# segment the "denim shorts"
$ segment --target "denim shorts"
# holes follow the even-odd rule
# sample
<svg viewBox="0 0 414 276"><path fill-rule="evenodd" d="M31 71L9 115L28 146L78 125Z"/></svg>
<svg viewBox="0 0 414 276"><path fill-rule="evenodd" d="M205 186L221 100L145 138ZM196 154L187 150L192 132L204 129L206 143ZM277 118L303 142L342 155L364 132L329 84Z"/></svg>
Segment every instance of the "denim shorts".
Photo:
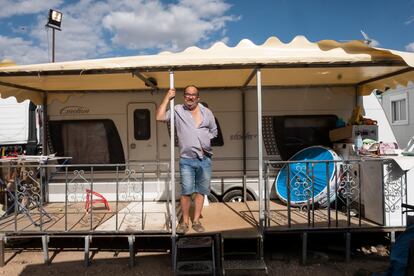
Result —
<svg viewBox="0 0 414 276"><path fill-rule="evenodd" d="M205 156L203 159L193 158L180 158L179 165L180 165L181 187L181 195L190 195L194 193L197 193L205 195L209 195L210 193L211 167L211 159Z"/></svg>

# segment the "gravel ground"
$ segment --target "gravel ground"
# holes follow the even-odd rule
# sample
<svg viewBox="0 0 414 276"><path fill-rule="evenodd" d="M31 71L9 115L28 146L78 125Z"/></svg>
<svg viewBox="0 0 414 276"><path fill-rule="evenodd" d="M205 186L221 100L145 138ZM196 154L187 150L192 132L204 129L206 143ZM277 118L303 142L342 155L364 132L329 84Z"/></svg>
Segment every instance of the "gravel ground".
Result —
<svg viewBox="0 0 414 276"><path fill-rule="evenodd" d="M117 252L99 251L93 254L93 259L91 265L85 269L83 259L84 256L82 251L51 251L50 254L52 261L50 265L43 264L43 256L41 251L23 250L25 251L6 250L6 266L0 269L0 275L29 275L33 276L42 275L109 275L115 276L128 275L171 275L171 256L167 253L138 253L136 259L136 265L132 268L128 268L128 252ZM383 257L376 255L367 255L363 254L353 255L352 259L350 263L345 263L343 257L336 255L332 256L322 252L312 251L308 252L308 264L304 266L300 264L300 254L296 253L266 252L266 262L269 271L269 275L318 275L322 276L345 275L370 275L374 272L380 272L385 271L388 265L388 257ZM258 274L237 272L230 275L260 275Z"/></svg>

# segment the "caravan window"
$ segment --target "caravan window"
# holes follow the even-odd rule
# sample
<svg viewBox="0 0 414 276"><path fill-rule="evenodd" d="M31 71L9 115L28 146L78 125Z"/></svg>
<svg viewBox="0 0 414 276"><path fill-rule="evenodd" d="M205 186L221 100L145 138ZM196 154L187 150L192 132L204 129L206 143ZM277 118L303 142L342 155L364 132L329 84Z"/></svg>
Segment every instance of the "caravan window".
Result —
<svg viewBox="0 0 414 276"><path fill-rule="evenodd" d="M405 93L403 94L392 96L390 98L391 102L391 106L392 124L395 125L403 125L408 124L407 107L407 94Z"/></svg>
<svg viewBox="0 0 414 276"><path fill-rule="evenodd" d="M135 140L149 140L151 136L151 131L150 124L151 120L150 115L150 111L147 109L136 109L134 112L134 136Z"/></svg>
<svg viewBox="0 0 414 276"><path fill-rule="evenodd" d="M336 127L337 115L291 115L289 116L272 116L273 126L274 143L267 143L270 145L269 149L265 146L267 151L278 151L283 160L287 160L300 150L313 145L321 145L329 147L332 147L332 143L329 138L329 131ZM275 145L275 149L272 147Z"/></svg>
<svg viewBox="0 0 414 276"><path fill-rule="evenodd" d="M50 131L51 152L56 152L58 156L71 157L70 164L105 164L124 163L125 161L122 145L118 132L112 120L69 120L67 121L49 121Z"/></svg>

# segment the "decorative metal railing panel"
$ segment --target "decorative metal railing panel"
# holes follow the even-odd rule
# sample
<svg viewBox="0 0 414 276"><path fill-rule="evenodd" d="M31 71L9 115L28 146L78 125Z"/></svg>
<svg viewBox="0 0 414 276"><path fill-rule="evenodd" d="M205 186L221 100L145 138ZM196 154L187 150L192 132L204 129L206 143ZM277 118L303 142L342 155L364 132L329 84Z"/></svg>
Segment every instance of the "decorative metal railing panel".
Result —
<svg viewBox="0 0 414 276"><path fill-rule="evenodd" d="M359 227L370 227L405 226L405 218L401 211L401 204L406 202L407 198L406 193L407 185L406 172L402 171L394 161L385 159L361 159L356 160L280 161L265 161L266 172L265 177L265 227L272 229L297 229L306 224L306 228ZM286 207L271 207L280 201ZM277 195L276 199L270 197L274 188ZM325 189L317 188L326 181ZM275 178L269 177L274 174ZM375 200L371 199L375 196Z"/></svg>
<svg viewBox="0 0 414 276"><path fill-rule="evenodd" d="M313 194L312 189L312 169L308 167L309 163L295 163L293 165L295 170L292 171L296 172L292 175L290 183L290 190L295 197L298 202L299 202L298 207L302 209L308 208Z"/></svg>
<svg viewBox="0 0 414 276"><path fill-rule="evenodd" d="M349 211L351 215L355 215L359 213L358 209L360 205L360 196L361 188L360 184L359 163L355 162L345 162L340 164L340 170L338 179L337 183L337 190L338 200L340 201L341 209L344 213Z"/></svg>
<svg viewBox="0 0 414 276"><path fill-rule="evenodd" d="M404 173L395 162L389 161L384 163L384 186L385 208L385 212L396 212L401 210L401 205L406 199L406 179Z"/></svg>
<svg viewBox="0 0 414 276"><path fill-rule="evenodd" d="M170 196L166 196L166 202L158 204L151 202L145 202L145 187L163 187L162 193L167 195L171 192L169 172L169 163L136 163L115 165L111 164L105 165L98 164L90 165L51 165L33 162L9 160L0 164L0 188L3 207L4 211L0 214L0 232L26 232L35 233L54 232L154 232L170 232L172 218Z"/></svg>
<svg viewBox="0 0 414 276"><path fill-rule="evenodd" d="M90 182L85 176L85 171L83 170L73 170L73 171L68 182L67 183L67 194L66 192L67 201L71 203L84 202L85 202L86 198L86 189L90 187Z"/></svg>

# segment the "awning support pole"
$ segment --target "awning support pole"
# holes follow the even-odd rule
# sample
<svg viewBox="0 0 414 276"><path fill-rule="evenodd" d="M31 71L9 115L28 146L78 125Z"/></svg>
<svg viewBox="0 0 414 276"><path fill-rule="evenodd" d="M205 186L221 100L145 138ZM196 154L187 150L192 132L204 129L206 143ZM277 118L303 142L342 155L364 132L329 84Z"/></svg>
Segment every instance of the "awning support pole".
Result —
<svg viewBox="0 0 414 276"><path fill-rule="evenodd" d="M137 70L134 70L132 73L133 75L137 77L141 80L148 86L152 88L153 90L157 90L159 88L148 78L147 78Z"/></svg>
<svg viewBox="0 0 414 276"><path fill-rule="evenodd" d="M243 202L247 202L247 163L246 146L247 148L246 141L246 118L245 97L245 93L246 95L245 89L241 89L242 103L242 133L243 141L242 139L243 145L243 152L242 150L243 158Z"/></svg>
<svg viewBox="0 0 414 276"><path fill-rule="evenodd" d="M176 210L175 173L175 110L174 108L175 102L174 98L170 100L170 161L170 165L171 201L172 205L171 210L172 210L171 219L171 229L172 233L171 237L172 241L171 247L172 253L172 265L175 276L176 266L176 257L177 251L176 244L177 240L176 233ZM170 89L174 89L174 74L173 70L170 70Z"/></svg>
<svg viewBox="0 0 414 276"><path fill-rule="evenodd" d="M257 68L255 68L250 74L242 86L241 89L246 89L248 85L255 76L256 76Z"/></svg>
<svg viewBox="0 0 414 276"><path fill-rule="evenodd" d="M42 155L44 156L48 156L49 152L48 147L49 140L48 142L48 134L47 136L48 130L48 92L44 92L42 95L43 99L42 108L42 131L41 136L42 142L41 147L42 145ZM43 175L43 179L41 179L41 183L43 184L41 188L42 190L43 196L42 200L45 202L49 202L49 185L48 187L49 181L49 176L48 171L46 168Z"/></svg>
<svg viewBox="0 0 414 276"><path fill-rule="evenodd" d="M262 129L262 97L261 74L261 69L257 69L256 75L257 83L257 130L258 152L258 159L259 181L258 180L259 188L259 223L260 229L263 234L264 226L264 190L263 167L263 152Z"/></svg>
<svg viewBox="0 0 414 276"><path fill-rule="evenodd" d="M176 208L175 177L175 112L174 105L175 107L175 102L174 98L170 100L170 134L171 132L170 139L170 171L171 185L172 217L172 236L175 237L176 233ZM174 89L174 74L173 70L170 70L170 89Z"/></svg>
<svg viewBox="0 0 414 276"><path fill-rule="evenodd" d="M42 94L43 98L43 101L42 106L43 104L42 120L42 155L48 155L47 148L47 143L48 143L47 139L47 135L48 115L47 105L48 99L48 93L46 92Z"/></svg>

